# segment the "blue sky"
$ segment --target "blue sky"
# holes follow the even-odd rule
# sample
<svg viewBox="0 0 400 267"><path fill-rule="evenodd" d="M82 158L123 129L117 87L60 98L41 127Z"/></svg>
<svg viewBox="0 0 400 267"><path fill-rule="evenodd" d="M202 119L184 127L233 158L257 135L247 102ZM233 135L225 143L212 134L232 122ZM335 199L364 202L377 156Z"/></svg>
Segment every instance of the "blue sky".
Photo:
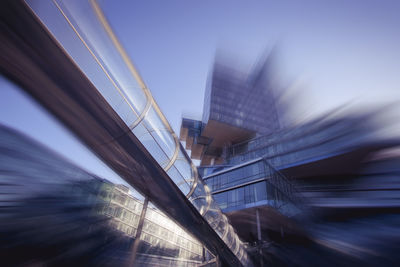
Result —
<svg viewBox="0 0 400 267"><path fill-rule="evenodd" d="M200 115L202 110L205 83L217 49L228 51L235 60L244 62L244 66L250 66L269 47L278 42L280 53L280 65L279 70L284 80L301 80L301 103L294 103L309 112L317 114L325 110L339 105L350 100L368 105L374 102L391 101L400 99L400 1L233 1L118 1L101 0L101 4L119 37L128 51L151 91L175 130L179 129L182 112Z"/></svg>
<svg viewBox="0 0 400 267"><path fill-rule="evenodd" d="M27 94L1 76L0 77L0 105L1 109L0 118L0 123L18 130L45 145L63 156L70 161L84 169L103 178L107 178L118 183L124 183L120 177L115 173L105 164L100 160L65 127L60 122L37 103Z"/></svg>

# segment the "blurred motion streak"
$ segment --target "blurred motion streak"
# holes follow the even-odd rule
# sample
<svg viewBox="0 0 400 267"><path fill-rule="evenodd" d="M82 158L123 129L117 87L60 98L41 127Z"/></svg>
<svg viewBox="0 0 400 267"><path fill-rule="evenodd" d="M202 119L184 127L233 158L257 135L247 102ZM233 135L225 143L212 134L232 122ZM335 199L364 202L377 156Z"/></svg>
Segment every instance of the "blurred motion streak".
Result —
<svg viewBox="0 0 400 267"><path fill-rule="evenodd" d="M364 109L357 109L349 104L338 107L313 118L309 118L293 109L299 98L292 93L302 86L298 81L287 83L278 70L279 46L269 49L250 69L232 62L232 56L218 52L205 89L204 106L201 120L182 118L179 136L175 133L115 33L98 1L58 0L39 1L5 0L0 3L0 73L32 97L61 122L119 177L120 183L100 177L73 164L48 148L15 129L0 124L0 254L3 266L247 266L398 266L400 262L400 137L390 128L397 123L392 117L397 105ZM200 161L197 168L192 160Z"/></svg>
<svg viewBox="0 0 400 267"><path fill-rule="evenodd" d="M278 55L275 47L248 72L224 55L218 53L206 88L202 121L183 118L180 131L180 138L191 152L191 157L200 161L199 172L209 187L215 199L243 241L248 243L248 252L256 265L289 266L352 266L357 265L396 266L399 261L400 243L399 215L400 199L400 155L399 151L400 139L398 135L388 136L386 130L394 124L388 117L394 110L394 106L364 110L345 105L312 119L303 119L299 113L293 114L292 101L285 99L288 95L276 67Z"/></svg>
<svg viewBox="0 0 400 267"><path fill-rule="evenodd" d="M54 266L107 266L126 265L130 257L130 249L135 240L142 240L136 254L137 262L151 266L153 257L167 266L195 266L202 262L202 245L181 229L171 220L155 208L143 204L143 198L124 185L117 185L82 170L25 136L5 126L0 126L0 143L1 197L0 202L2 210L0 223L2 239L0 245L0 253L3 263L7 266L48 264ZM144 221L139 219L141 214L147 214Z"/></svg>

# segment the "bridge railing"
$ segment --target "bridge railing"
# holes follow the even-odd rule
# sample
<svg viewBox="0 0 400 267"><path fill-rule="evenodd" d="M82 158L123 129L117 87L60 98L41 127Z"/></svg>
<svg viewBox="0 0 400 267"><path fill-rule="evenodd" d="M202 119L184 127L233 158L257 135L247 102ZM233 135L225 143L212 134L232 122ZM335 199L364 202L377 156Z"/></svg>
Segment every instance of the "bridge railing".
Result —
<svg viewBox="0 0 400 267"><path fill-rule="evenodd" d="M245 266L251 265L242 243L214 200L209 189L198 175L196 167L185 152L172 128L153 97L116 35L97 1L72 1L52 0L53 8L57 14L47 15L41 12L41 4L30 3L34 12L59 42L66 52L91 81L101 94L152 156L159 164L189 200L236 256ZM64 36L65 31L72 32L75 38L74 42ZM55 18L65 20L62 28L59 23L53 23Z"/></svg>

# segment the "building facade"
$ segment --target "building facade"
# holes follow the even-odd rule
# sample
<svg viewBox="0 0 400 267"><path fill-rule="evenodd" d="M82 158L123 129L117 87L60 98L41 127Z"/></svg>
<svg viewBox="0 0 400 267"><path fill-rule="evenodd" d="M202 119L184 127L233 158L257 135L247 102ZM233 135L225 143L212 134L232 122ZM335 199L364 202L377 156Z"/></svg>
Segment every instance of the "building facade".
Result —
<svg viewBox="0 0 400 267"><path fill-rule="evenodd" d="M268 57L249 72L237 70L218 59L216 61L213 68L212 73L208 80L205 92L202 121L183 119L180 134L180 139L186 142L186 149L190 149L192 158L201 160L201 165L220 164L224 162L223 154L225 149L230 146L247 140L257 135L263 135L272 133L280 129L280 122L274 89L270 73L273 66L272 58L274 58L272 52Z"/></svg>
<svg viewBox="0 0 400 267"><path fill-rule="evenodd" d="M10 266L26 263L34 259L38 262L51 262L62 265L67 263L93 266L100 264L107 266L126 264L132 256L132 248L136 239L140 240L135 262L142 266L196 266L211 258L211 254L205 250L203 245L175 222L150 203L144 208L144 198L137 192L125 185L114 183L96 176L81 169L30 138L10 128L0 125L0 167L1 171L0 206L9 211L1 216L1 233L4 238L0 243L3 264ZM23 240L19 239L16 232L25 236ZM141 214L144 214L144 220L140 222ZM62 257L58 249L66 254ZM140 223L141 233L137 232ZM27 252L28 247L33 254Z"/></svg>
<svg viewBox="0 0 400 267"><path fill-rule="evenodd" d="M189 267L192 260L192 264L197 264L203 260L203 245L195 239L154 206L148 206L145 212L142 231L140 237L148 246L147 251L143 248L139 250L142 260L147 254L151 255L150 250L154 252L153 257L162 256L166 259L168 257L179 265L180 260L183 264L186 260ZM95 187L97 191L97 196L105 202L97 211L98 214L107 216L109 218L108 222L110 226L127 236L133 238L136 236L141 214L143 210L143 201L134 196L131 191L127 186L119 184L113 184L106 180L93 180L91 186ZM152 249L148 249L157 247L157 253Z"/></svg>
<svg viewBox="0 0 400 267"><path fill-rule="evenodd" d="M202 122L182 119L181 140L186 142L186 148L191 150L193 158L202 160L198 170L209 187L215 199L241 238L253 246L255 255L262 255L263 260L276 263L268 255L267 244L286 242L294 238L307 242L312 235L323 236L324 233L314 230L322 226L311 219L325 220L325 216L334 216L333 209L343 209L345 214L351 213L349 210L372 209L375 204L386 208L398 201L389 201L376 186L377 176L371 179L364 171L375 164L368 162L373 155L399 144L399 140L389 140L378 137L380 128L375 116L378 112L346 113L335 110L307 122L284 128L280 127L275 106L262 97L255 85L249 97L244 96L248 84L258 84L244 82L244 78L229 68L225 69L215 64L212 82L207 86ZM367 204L366 196L372 197L371 193L360 193L361 184L370 190L380 193L374 205ZM268 78L255 71L251 76L261 84L268 84ZM261 100L263 108L259 107L256 101L257 96ZM282 253L280 262L289 262ZM254 256L256 263L263 265L262 260ZM379 178L386 182L390 173ZM263 129L263 122L273 128ZM397 186L391 184L392 190L397 190ZM242 108L245 102L248 110ZM326 220L327 224L331 225L332 221ZM381 169L382 174L389 171ZM340 227L346 227L344 222ZM331 231L338 231L332 227Z"/></svg>

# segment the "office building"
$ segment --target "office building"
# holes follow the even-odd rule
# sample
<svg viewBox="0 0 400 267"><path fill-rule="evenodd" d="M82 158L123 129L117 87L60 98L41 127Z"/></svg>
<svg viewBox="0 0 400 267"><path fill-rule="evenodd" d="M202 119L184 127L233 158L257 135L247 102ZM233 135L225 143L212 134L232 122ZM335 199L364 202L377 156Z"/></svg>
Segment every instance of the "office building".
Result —
<svg viewBox="0 0 400 267"><path fill-rule="evenodd" d="M217 60L214 65L206 87L204 102L202 121L183 119L180 134L180 140L186 142L186 149L191 150L191 158L201 160L201 165L220 164L223 162L223 150L233 144L247 140L257 135L263 135L275 132L280 129L280 125L273 88L273 84L268 75L273 64L272 60L273 56L272 54L261 64L256 65L253 70L248 73L242 72Z"/></svg>
<svg viewBox="0 0 400 267"><path fill-rule="evenodd" d="M113 183L89 173L70 163L58 155L18 132L0 124L0 166L2 171L1 206L9 211L2 220L2 232L8 241L4 240L0 245L16 252L25 250L30 246L43 246L43 251L37 250L36 258L42 257L42 253L51 253L47 246L56 245L62 247L65 251L70 250L69 256L61 257L60 261L83 261L82 255L89 252L96 257L92 260L101 260L108 264L115 264L128 261L132 247L136 238L140 237L140 243L136 257L136 261L141 263L141 266L152 266L156 263L162 266L196 266L204 261L205 253L203 245L153 205L148 205L144 211L144 199L136 192L125 185ZM16 258L13 253L2 257L3 263L28 260L29 255L24 251L24 257ZM25 222L42 224L41 233L29 230ZM68 247L68 242L72 242L80 239L81 251L74 251L73 247ZM27 237L22 241L11 233L16 230ZM100 231L105 236L95 241L91 235ZM144 221L140 222L141 212L145 213ZM138 225L142 224L141 232L137 233ZM27 201L32 203L15 205L11 203L23 203ZM107 251L101 252L102 246L107 246ZM114 243L106 238L120 240ZM51 240L52 235L59 238ZM51 258L55 254L47 256Z"/></svg>
<svg viewBox="0 0 400 267"><path fill-rule="evenodd" d="M389 192L378 188L376 184L378 178L390 184L389 171L381 169L383 177L374 176L367 179L369 171L376 163L370 161L374 156L385 150L399 145L399 140L379 138L380 124L376 117L379 111L345 113L339 110L333 110L307 122L285 128L279 127L276 110L280 108L265 102L266 106L274 108L269 110L264 110L264 122L273 127L269 130L261 129L257 120L263 118L254 113L255 119L240 123L241 114L233 111L241 109L231 103L231 99L236 99L236 103L241 103L247 84L234 79L242 76L233 72L231 81L218 83L221 74L217 63L211 78L214 83L219 85L207 87L202 122L183 118L181 129L181 140L186 142L186 148L191 149L192 158L200 160L199 172L212 191L214 197L242 240L254 245L254 254L261 253L264 262L294 264L289 259L272 260L266 244L297 238L307 243L310 236L324 234L313 229L321 226L312 222L313 218L324 218L337 209L342 209L344 213L361 209L370 210L376 205L387 208L392 205L398 206L399 202L383 196ZM363 198L359 190L364 186L376 192L375 205L368 204L368 192ZM217 123L211 120L221 119L218 124L225 126L210 131ZM247 109L260 109L249 102ZM344 197L340 190L354 193ZM229 115L223 115L225 109L231 109ZM214 96L214 103L206 96ZM217 97L220 91L226 97ZM241 87L242 91L231 84ZM220 144L217 150L214 144ZM295 264L307 264L302 261ZM225 86L223 91L218 86ZM394 167L393 163L385 163L391 166ZM393 183L390 188L397 188ZM251 97L256 98L257 94Z"/></svg>

